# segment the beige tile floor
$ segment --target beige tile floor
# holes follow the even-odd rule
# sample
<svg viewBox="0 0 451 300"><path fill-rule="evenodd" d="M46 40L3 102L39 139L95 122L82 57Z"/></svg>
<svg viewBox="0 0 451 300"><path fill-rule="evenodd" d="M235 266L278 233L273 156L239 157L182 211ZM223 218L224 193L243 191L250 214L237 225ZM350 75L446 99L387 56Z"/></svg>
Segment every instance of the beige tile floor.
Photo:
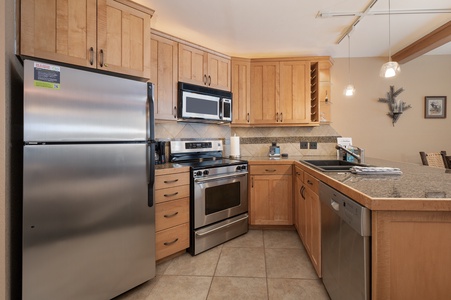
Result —
<svg viewBox="0 0 451 300"><path fill-rule="evenodd" d="M256 299L276 300L287 299L300 300L304 299L315 300L329 300L327 292L315 272L306 252L296 232L288 230L250 230L248 233L198 255L194 257L186 253L169 261L157 265L157 277L121 295L113 300L152 300L157 299L178 300L203 300L228 299L235 300Z"/></svg>

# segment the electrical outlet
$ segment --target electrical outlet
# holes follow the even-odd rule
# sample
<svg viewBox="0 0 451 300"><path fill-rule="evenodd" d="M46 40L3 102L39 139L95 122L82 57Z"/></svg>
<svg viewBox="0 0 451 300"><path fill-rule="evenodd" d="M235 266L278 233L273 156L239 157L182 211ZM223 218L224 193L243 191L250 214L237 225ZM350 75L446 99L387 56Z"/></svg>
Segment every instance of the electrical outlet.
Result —
<svg viewBox="0 0 451 300"><path fill-rule="evenodd" d="M310 142L310 146L309 149L317 149L317 142Z"/></svg>
<svg viewBox="0 0 451 300"><path fill-rule="evenodd" d="M308 142L300 142L300 149L308 149Z"/></svg>

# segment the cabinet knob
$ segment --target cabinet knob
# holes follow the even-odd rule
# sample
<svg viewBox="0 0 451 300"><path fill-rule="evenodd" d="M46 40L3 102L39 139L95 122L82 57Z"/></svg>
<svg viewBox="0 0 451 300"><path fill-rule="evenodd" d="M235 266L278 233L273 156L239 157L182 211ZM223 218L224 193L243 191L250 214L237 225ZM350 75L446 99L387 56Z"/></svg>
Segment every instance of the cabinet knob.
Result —
<svg viewBox="0 0 451 300"><path fill-rule="evenodd" d="M177 214L178 216L178 212L178 211L171 214L166 214L165 213L164 218L171 218L176 216Z"/></svg>
<svg viewBox="0 0 451 300"><path fill-rule="evenodd" d="M89 52L90 59L89 60L90 65L93 65L94 61L94 51L93 47L90 47Z"/></svg>
<svg viewBox="0 0 451 300"><path fill-rule="evenodd" d="M105 63L104 62L104 51L102 48L100 51L100 63L99 61L100 67L107 67L109 66Z"/></svg>
<svg viewBox="0 0 451 300"><path fill-rule="evenodd" d="M175 243L179 240L177 237L176 239L170 242L164 242L164 245L167 246L171 245Z"/></svg>

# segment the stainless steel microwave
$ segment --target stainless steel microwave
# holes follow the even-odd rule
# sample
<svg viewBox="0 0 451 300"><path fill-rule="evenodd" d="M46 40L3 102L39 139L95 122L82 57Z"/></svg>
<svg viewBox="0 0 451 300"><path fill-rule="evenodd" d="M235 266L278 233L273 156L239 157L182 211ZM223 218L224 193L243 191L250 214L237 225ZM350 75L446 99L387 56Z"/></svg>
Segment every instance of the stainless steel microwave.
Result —
<svg viewBox="0 0 451 300"><path fill-rule="evenodd" d="M177 111L179 120L184 120L198 122L208 122L223 123L232 121L232 94L231 92L200 86L179 82L178 87L178 107Z"/></svg>

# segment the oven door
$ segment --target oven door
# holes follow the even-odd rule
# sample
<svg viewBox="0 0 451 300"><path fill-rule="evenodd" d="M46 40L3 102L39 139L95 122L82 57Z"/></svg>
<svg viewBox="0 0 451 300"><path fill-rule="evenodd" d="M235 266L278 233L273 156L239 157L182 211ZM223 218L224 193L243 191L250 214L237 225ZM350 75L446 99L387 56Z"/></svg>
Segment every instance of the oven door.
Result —
<svg viewBox="0 0 451 300"><path fill-rule="evenodd" d="M194 229L195 229L241 214L248 211L247 186L247 173L242 173L222 175L206 178L198 178L194 179Z"/></svg>

